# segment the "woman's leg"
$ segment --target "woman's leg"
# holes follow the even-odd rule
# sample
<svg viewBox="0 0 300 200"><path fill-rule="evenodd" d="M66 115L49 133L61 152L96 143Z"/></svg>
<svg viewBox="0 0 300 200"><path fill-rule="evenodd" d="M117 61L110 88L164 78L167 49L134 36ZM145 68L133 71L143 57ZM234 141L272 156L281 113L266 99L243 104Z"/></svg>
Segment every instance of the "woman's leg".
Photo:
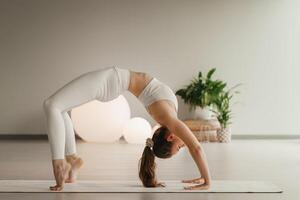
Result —
<svg viewBox="0 0 300 200"><path fill-rule="evenodd" d="M63 113L65 113L73 108L98 98L100 92L100 85L103 80L99 80L101 74L106 74L108 71L88 73L82 75L74 79L61 88L48 98L45 100L43 105L46 116L47 124L47 131L53 160L58 159L64 159L65 155L65 151L72 153L76 150L75 147L74 133L72 130L72 123L70 119ZM66 138L71 139L70 141L66 141ZM65 144L67 144L67 148L65 150Z"/></svg>
<svg viewBox="0 0 300 200"><path fill-rule="evenodd" d="M47 122L47 130L53 163L53 169L56 181L56 186L49 188L53 190L61 190L65 181L68 177L71 166L64 160L66 150L67 154L76 152L74 133L71 131L71 120L64 115L65 113L73 108L100 97L105 97L101 89L106 83L106 79L116 75L113 69L107 69L86 73L74 79L61 88L43 102L45 103L43 104ZM65 148L66 143L67 147Z"/></svg>
<svg viewBox="0 0 300 200"><path fill-rule="evenodd" d="M65 182L70 183L75 182L77 178L77 175L78 171L83 164L83 160L77 155L76 150L76 146L75 135L72 121L68 113L64 111L63 116L66 129L65 146L65 153L66 161L71 165L71 169L69 172L68 178L65 181Z"/></svg>
<svg viewBox="0 0 300 200"><path fill-rule="evenodd" d="M76 146L75 135L72 121L68 113L66 112L65 112L62 114L63 116L65 127L65 156L71 156L76 154Z"/></svg>

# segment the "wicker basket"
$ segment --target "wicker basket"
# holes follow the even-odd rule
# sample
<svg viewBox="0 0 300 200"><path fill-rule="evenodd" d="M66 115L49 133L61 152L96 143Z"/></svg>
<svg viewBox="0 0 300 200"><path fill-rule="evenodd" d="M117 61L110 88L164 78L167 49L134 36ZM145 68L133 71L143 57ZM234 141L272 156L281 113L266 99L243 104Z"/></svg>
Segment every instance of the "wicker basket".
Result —
<svg viewBox="0 0 300 200"><path fill-rule="evenodd" d="M184 122L190 129L194 134L199 142L218 142L217 132L220 127L220 123L215 119L211 120L185 120Z"/></svg>
<svg viewBox="0 0 300 200"><path fill-rule="evenodd" d="M216 130L221 128L219 121L215 119L211 120L188 120L182 121L193 131L201 131L212 130Z"/></svg>
<svg viewBox="0 0 300 200"><path fill-rule="evenodd" d="M227 128L223 128L218 130L217 133L217 137L218 141L223 143L227 143L231 142L231 130L228 126Z"/></svg>
<svg viewBox="0 0 300 200"><path fill-rule="evenodd" d="M199 142L218 142L217 134L217 130L210 130L208 131L192 131L196 137Z"/></svg>

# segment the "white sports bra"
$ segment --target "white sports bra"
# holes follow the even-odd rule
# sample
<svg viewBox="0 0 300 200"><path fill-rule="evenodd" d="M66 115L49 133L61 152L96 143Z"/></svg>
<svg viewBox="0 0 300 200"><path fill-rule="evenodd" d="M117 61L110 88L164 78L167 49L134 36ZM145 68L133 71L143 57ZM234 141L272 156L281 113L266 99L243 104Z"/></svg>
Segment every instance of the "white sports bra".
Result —
<svg viewBox="0 0 300 200"><path fill-rule="evenodd" d="M143 90L138 97L139 100L143 103L145 107L147 107L153 103L159 100L167 100L171 101L174 105L176 109L176 112L178 112L178 102L176 97L174 93L170 87L157 79L154 77L153 77Z"/></svg>

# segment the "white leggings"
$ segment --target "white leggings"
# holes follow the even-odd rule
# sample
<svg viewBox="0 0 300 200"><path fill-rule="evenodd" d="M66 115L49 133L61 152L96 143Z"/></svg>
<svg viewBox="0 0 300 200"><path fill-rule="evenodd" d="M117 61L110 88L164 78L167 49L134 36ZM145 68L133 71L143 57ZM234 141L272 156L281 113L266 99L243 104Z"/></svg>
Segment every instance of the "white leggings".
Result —
<svg viewBox="0 0 300 200"><path fill-rule="evenodd" d="M108 67L103 69L87 72L72 80L58 90L43 102L43 107L46 115L47 131L52 157L52 159L64 159L66 155L71 155L76 153L76 149L75 136L72 122L67 112L73 108L93 100L98 100L103 102L112 100L116 98L121 94L128 89L130 81L130 71L126 69L122 69L117 67Z"/></svg>

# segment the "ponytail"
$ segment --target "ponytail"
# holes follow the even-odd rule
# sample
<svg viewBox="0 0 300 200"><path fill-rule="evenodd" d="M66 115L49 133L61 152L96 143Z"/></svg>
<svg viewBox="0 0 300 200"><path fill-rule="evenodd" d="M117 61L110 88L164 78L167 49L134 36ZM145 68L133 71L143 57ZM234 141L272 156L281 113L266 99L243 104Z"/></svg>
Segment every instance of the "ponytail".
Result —
<svg viewBox="0 0 300 200"><path fill-rule="evenodd" d="M155 174L156 163L155 162L155 156L153 152L150 147L146 146L145 147L142 156L140 160L139 169L139 177L145 187L155 187L157 186L157 182Z"/></svg>
<svg viewBox="0 0 300 200"><path fill-rule="evenodd" d="M145 187L152 187L163 186L163 184L162 183L158 183L156 177L155 173L156 165L155 160L155 156L161 158L168 158L172 156L171 151L172 143L166 140L166 136L169 132L169 131L166 127L162 126L162 127L158 128L153 135L152 139L151 140L150 138L147 139L145 148L144 148L142 156L139 163L139 177ZM151 144L147 144L148 142L152 143ZM148 141L148 140L149 139L152 141Z"/></svg>

